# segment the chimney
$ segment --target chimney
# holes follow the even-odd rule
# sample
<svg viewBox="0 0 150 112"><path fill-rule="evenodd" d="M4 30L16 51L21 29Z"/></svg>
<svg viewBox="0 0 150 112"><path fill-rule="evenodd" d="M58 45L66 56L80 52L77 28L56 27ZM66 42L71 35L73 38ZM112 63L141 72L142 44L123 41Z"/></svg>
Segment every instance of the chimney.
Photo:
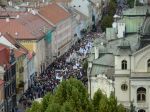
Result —
<svg viewBox="0 0 150 112"><path fill-rule="evenodd" d="M99 48L95 46L94 49L95 55L95 59L98 59L99 57Z"/></svg>
<svg viewBox="0 0 150 112"><path fill-rule="evenodd" d="M9 18L6 18L6 22L10 22Z"/></svg>
<svg viewBox="0 0 150 112"><path fill-rule="evenodd" d="M118 38L123 38L125 33L125 23L118 23L118 35L117 33Z"/></svg>

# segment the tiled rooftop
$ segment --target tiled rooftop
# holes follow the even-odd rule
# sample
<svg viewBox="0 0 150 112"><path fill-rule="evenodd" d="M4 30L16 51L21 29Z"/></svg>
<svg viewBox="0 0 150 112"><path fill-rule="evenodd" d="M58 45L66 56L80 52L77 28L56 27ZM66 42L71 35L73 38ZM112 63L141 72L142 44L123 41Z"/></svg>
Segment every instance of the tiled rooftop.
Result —
<svg viewBox="0 0 150 112"><path fill-rule="evenodd" d="M48 5L43 7L39 10L39 13L43 16L48 20L54 24L56 24L62 21L63 20L67 19L70 15L69 11L68 13L67 10L64 9L57 4L56 3L52 3Z"/></svg>

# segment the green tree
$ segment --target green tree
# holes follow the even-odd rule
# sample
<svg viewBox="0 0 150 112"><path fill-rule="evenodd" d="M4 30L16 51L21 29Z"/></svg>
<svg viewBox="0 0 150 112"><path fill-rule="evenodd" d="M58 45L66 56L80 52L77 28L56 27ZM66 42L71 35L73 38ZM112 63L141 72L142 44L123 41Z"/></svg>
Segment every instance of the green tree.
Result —
<svg viewBox="0 0 150 112"><path fill-rule="evenodd" d="M120 105L117 104L117 100L114 95L114 93L111 94L109 98L104 94L103 94L101 90L98 90L94 95L92 102L94 107L94 112L125 112L125 108L120 104Z"/></svg>
<svg viewBox="0 0 150 112"><path fill-rule="evenodd" d="M103 95L103 93L102 92L99 88L97 92L95 92L92 102L94 107L94 111L97 112L101 111L99 110L100 100L102 99Z"/></svg>
<svg viewBox="0 0 150 112"><path fill-rule="evenodd" d="M41 103L35 101L35 102L32 103L32 107L27 109L27 111L25 112L42 112L42 107Z"/></svg>
<svg viewBox="0 0 150 112"><path fill-rule="evenodd" d="M93 100L90 100L86 89L82 82L76 79L71 78L65 81L64 81L58 86L53 95L49 93L45 95L41 103L35 102L33 102L32 107L26 110L26 112L125 112L124 109L125 108L121 105L117 105L117 101L114 95L112 93L109 98L104 94L103 94L101 90L98 90L94 95Z"/></svg>
<svg viewBox="0 0 150 112"><path fill-rule="evenodd" d="M38 111L35 110L39 104L35 105L34 103L31 108L26 111L29 112L62 112L68 112L66 111L75 112L93 112L93 107L89 99L88 92L87 94L87 89L85 87L82 82L76 79L75 79L72 78L65 81L61 81L63 82L58 86L53 95L49 94L49 93L44 97L42 102L38 108Z"/></svg>
<svg viewBox="0 0 150 112"><path fill-rule="evenodd" d="M112 26L113 18L112 16L106 15L108 16L104 16L101 22L101 27L103 31L105 31L107 27L111 27Z"/></svg>
<svg viewBox="0 0 150 112"><path fill-rule="evenodd" d="M90 109L90 102L88 98L88 95L87 90L84 86L82 82L76 79L70 78L72 79L66 80L68 81L63 81L58 87L56 91L55 98L56 98L55 101L59 103L61 105L67 101L70 102L74 109L75 110L78 112L85 111L89 111Z"/></svg>
<svg viewBox="0 0 150 112"><path fill-rule="evenodd" d="M109 15L113 17L116 12L117 5L116 0L110 0L108 8L108 15Z"/></svg>
<svg viewBox="0 0 150 112"><path fill-rule="evenodd" d="M47 108L49 104L53 102L53 96L49 93L47 93L44 97L42 103L42 111L44 112Z"/></svg>
<svg viewBox="0 0 150 112"><path fill-rule="evenodd" d="M132 8L134 7L134 0L127 0L127 3L131 9Z"/></svg>
<svg viewBox="0 0 150 112"><path fill-rule="evenodd" d="M61 108L61 106L57 103L53 103L55 102L51 103L48 105L48 107L45 112L60 112Z"/></svg>
<svg viewBox="0 0 150 112"><path fill-rule="evenodd" d="M114 95L114 93L112 93L109 98L109 104L110 112L117 112L117 100Z"/></svg>
<svg viewBox="0 0 150 112"><path fill-rule="evenodd" d="M74 111L73 107L70 102L65 102L61 108L61 112L74 112Z"/></svg>
<svg viewBox="0 0 150 112"><path fill-rule="evenodd" d="M123 105L119 104L117 107L117 112L126 112L126 110Z"/></svg>
<svg viewBox="0 0 150 112"><path fill-rule="evenodd" d="M104 95L100 101L99 109L100 111L98 112L112 112L108 110L110 109L109 108L108 99L106 95Z"/></svg>

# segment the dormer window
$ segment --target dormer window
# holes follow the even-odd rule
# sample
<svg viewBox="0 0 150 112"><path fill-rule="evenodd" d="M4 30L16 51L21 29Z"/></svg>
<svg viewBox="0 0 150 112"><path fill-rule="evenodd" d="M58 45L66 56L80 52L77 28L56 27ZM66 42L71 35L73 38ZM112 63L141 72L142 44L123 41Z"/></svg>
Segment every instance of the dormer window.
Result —
<svg viewBox="0 0 150 112"><path fill-rule="evenodd" d="M122 70L126 70L127 68L127 62L128 61L124 60L123 59L122 63L121 67L122 65Z"/></svg>
<svg viewBox="0 0 150 112"><path fill-rule="evenodd" d="M147 72L150 72L150 59L148 59L147 64Z"/></svg>

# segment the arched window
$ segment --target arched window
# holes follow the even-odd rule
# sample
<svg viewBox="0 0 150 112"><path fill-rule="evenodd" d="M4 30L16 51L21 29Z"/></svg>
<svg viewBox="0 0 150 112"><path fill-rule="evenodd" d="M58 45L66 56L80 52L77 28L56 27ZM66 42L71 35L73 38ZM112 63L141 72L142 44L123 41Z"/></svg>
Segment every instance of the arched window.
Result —
<svg viewBox="0 0 150 112"><path fill-rule="evenodd" d="M145 112L145 110L141 109L139 110L137 111L139 112Z"/></svg>
<svg viewBox="0 0 150 112"><path fill-rule="evenodd" d="M124 60L122 62L122 70L126 70L127 68L127 62L128 61Z"/></svg>
<svg viewBox="0 0 150 112"><path fill-rule="evenodd" d="M147 71L150 72L150 59L148 59L147 64Z"/></svg>
<svg viewBox="0 0 150 112"><path fill-rule="evenodd" d="M146 101L146 89L142 87L141 87L137 89L137 101L140 102Z"/></svg>

